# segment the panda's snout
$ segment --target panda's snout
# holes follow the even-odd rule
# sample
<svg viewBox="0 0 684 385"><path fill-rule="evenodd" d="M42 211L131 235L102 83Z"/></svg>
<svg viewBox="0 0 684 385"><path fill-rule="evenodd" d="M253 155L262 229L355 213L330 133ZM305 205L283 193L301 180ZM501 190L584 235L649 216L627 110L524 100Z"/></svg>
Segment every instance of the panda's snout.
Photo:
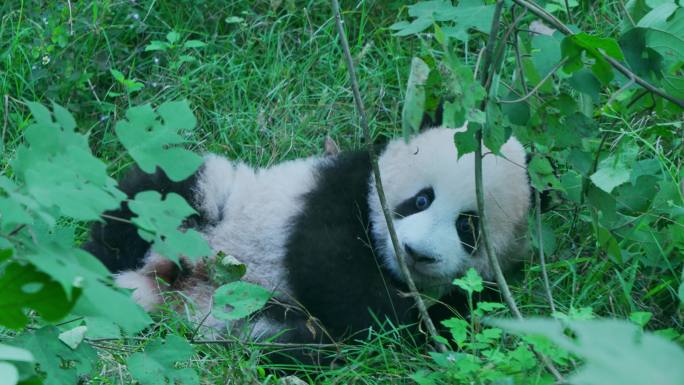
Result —
<svg viewBox="0 0 684 385"><path fill-rule="evenodd" d="M411 259L414 263L429 264L437 263L437 259L435 258L418 252L405 243L404 248L406 253Z"/></svg>

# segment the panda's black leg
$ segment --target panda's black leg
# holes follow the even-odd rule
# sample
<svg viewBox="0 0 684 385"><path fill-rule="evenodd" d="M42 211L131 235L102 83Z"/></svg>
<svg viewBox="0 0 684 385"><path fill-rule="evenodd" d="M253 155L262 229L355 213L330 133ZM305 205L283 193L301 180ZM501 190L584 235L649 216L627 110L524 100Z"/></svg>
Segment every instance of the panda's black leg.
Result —
<svg viewBox="0 0 684 385"><path fill-rule="evenodd" d="M150 243L140 237L135 226L130 221L133 214L125 201L118 209L106 212L103 216L104 221L93 224L90 234L90 240L83 245L84 249L97 257L112 272L134 270L142 266L144 258L150 247ZM151 174L145 173L136 166L119 182L119 188L131 199L139 192L150 190L157 191L164 196L172 192L182 196L198 213L185 220L188 227L195 227L203 221L202 211L196 201L195 188L201 169L187 179L177 182L171 181L161 169Z"/></svg>

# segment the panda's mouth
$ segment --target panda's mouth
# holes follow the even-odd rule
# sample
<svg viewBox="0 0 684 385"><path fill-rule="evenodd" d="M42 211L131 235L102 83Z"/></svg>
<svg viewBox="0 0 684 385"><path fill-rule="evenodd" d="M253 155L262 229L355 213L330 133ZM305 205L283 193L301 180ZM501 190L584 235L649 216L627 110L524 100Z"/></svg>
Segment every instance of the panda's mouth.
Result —
<svg viewBox="0 0 684 385"><path fill-rule="evenodd" d="M416 250L405 244L404 247L406 253L414 264L434 264L438 262L436 258L416 251Z"/></svg>

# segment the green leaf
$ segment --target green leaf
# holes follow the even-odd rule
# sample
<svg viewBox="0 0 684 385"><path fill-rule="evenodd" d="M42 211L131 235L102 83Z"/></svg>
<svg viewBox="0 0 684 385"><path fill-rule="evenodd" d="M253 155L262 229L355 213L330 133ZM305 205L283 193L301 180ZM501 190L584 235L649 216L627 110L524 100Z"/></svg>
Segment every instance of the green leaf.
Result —
<svg viewBox="0 0 684 385"><path fill-rule="evenodd" d="M464 41L468 39L468 35L467 31L472 28L488 34L491 27L495 6L493 5L486 5L480 0L461 0L456 8L449 1L443 0L434 0L432 1L422 1L408 7L409 16L415 18L411 23L405 22L396 23L390 28L399 31L394 34L396 36L406 36L420 33L432 25L436 22L451 22L451 26L445 26L441 29L445 36L451 37Z"/></svg>
<svg viewBox="0 0 684 385"><path fill-rule="evenodd" d="M648 312L641 311L637 312L632 312L629 317L629 319L637 325L642 328L646 326L646 325L651 319L653 315L651 312Z"/></svg>
<svg viewBox="0 0 684 385"><path fill-rule="evenodd" d="M202 159L198 155L176 146L187 142L177 131L194 129L196 120L186 101L164 103L157 109L157 113L148 105L130 108L126 113L126 120L119 121L114 129L121 142L142 170L148 173L153 173L158 165L173 181L179 181L188 177L197 170L202 163Z"/></svg>
<svg viewBox="0 0 684 385"><path fill-rule="evenodd" d="M231 255L226 255L221 252L216 257L215 261L210 271L210 277L212 282L222 284L233 282L238 280L243 277L246 272L246 265L240 262L238 259Z"/></svg>
<svg viewBox="0 0 684 385"><path fill-rule="evenodd" d="M97 362L97 352L87 344L80 344L77 349L70 349L58 339L58 329L52 326L48 326L35 331L21 335L13 340L12 344L29 350L35 358L40 370L46 374L44 385L51 385L76 384L79 377L89 373L94 369L93 365Z"/></svg>
<svg viewBox="0 0 684 385"><path fill-rule="evenodd" d="M568 83L574 88L579 91L590 96L593 101L596 102L599 100L600 96L601 85L593 73L585 69L582 69L573 73L573 74Z"/></svg>
<svg viewBox="0 0 684 385"><path fill-rule="evenodd" d="M138 234L144 239L153 243L152 250L179 264L180 257L186 257L193 260L199 257L211 255L211 250L207 243L195 229L188 229L184 231L179 230L185 218L196 213L179 194L168 193L163 201L161 194L155 191L144 191L136 195L134 200L129 202L129 208L137 215L130 220L138 227Z"/></svg>
<svg viewBox="0 0 684 385"><path fill-rule="evenodd" d="M56 321L66 316L74 305L68 298L61 286L47 275L38 271L32 266L28 264L23 265L15 262L7 266L0 276L0 317L0 325L14 329L20 329L28 323L28 319L24 312L25 308L33 309L47 321Z"/></svg>
<svg viewBox="0 0 684 385"><path fill-rule="evenodd" d="M88 319L105 319L121 327L124 332L129 335L134 335L142 330L152 323L152 320L147 313L138 305L133 300L129 294L124 294L118 290L103 284L88 283L88 286L74 306L73 313L79 315L84 316ZM115 334L110 323L108 333ZM87 323L90 329L92 321ZM116 312L111 310L116 308ZM112 337L112 335L107 335L107 337Z"/></svg>
<svg viewBox="0 0 684 385"><path fill-rule="evenodd" d="M472 122L468 122L467 129L463 131L459 131L454 134L454 139L455 145L457 149L459 160L464 154L472 153L476 150L477 146L477 141L475 137L476 131L481 128L480 124Z"/></svg>
<svg viewBox="0 0 684 385"><path fill-rule="evenodd" d="M237 281L218 287L213 296L213 303L212 316L221 320L234 320L243 318L259 310L264 306L271 296L271 292L257 285L242 281ZM227 311L226 307L231 307Z"/></svg>
<svg viewBox="0 0 684 385"><path fill-rule="evenodd" d="M532 61L538 72L543 77L550 72L553 68L561 59L561 38L557 36L550 36L535 34L532 38L531 43L532 47L531 56Z"/></svg>
<svg viewBox="0 0 684 385"><path fill-rule="evenodd" d="M465 320L458 318L453 317L449 319L441 321L442 325L448 328L452 336L453 341L461 348L464 344L468 336L469 324Z"/></svg>
<svg viewBox="0 0 684 385"><path fill-rule="evenodd" d="M502 113L501 108L495 103L488 103L486 107L486 123L484 127L482 139L485 147L495 154L500 154L500 147L510 138L512 131L509 122L507 121Z"/></svg>
<svg viewBox="0 0 684 385"><path fill-rule="evenodd" d="M609 194L616 187L630 180L630 172L626 165L615 157L612 156L600 162L598 169L595 173L590 176L591 181L598 187Z"/></svg>
<svg viewBox="0 0 684 385"><path fill-rule="evenodd" d="M184 43L183 47L187 49L188 48L202 48L206 46L207 44L201 41L197 40L189 40Z"/></svg>
<svg viewBox="0 0 684 385"><path fill-rule="evenodd" d="M172 31L167 33L166 38L169 43L173 45L174 44L180 39L180 34L174 31Z"/></svg>
<svg viewBox="0 0 684 385"><path fill-rule="evenodd" d="M414 57L411 63L411 68L406 90L406 95L402 112L402 124L405 141L410 135L419 131L425 108L426 97L425 86L427 80L430 72L428 65L420 58Z"/></svg>
<svg viewBox="0 0 684 385"><path fill-rule="evenodd" d="M225 23L230 24L240 24L244 22L244 18L236 16L229 16L224 19Z"/></svg>
<svg viewBox="0 0 684 385"><path fill-rule="evenodd" d="M170 47L169 43L161 41L156 40L152 40L145 48L145 52L152 51L165 51L170 48ZM123 81L122 79L121 82Z"/></svg>
<svg viewBox="0 0 684 385"><path fill-rule="evenodd" d="M684 368L681 364L684 360L684 349L673 343L651 333L640 331L637 326L624 321L610 320L575 321L564 324L558 321L543 319L528 319L523 321L499 320L491 323L517 334L543 335L551 339L562 348L585 359L585 365L565 380L569 383L592 385L641 385L645 384L676 385L684 383Z"/></svg>
<svg viewBox="0 0 684 385"><path fill-rule="evenodd" d="M682 282L679 287L678 292L678 294L680 302L680 307L683 306L684 306L684 282Z"/></svg>
<svg viewBox="0 0 684 385"><path fill-rule="evenodd" d="M684 46L684 9L673 4L663 4L650 12L639 21L638 26L643 28L647 28L646 42L647 46L653 49L672 62L675 62L684 60L684 50L680 49ZM666 19L674 12L670 20Z"/></svg>
<svg viewBox="0 0 684 385"><path fill-rule="evenodd" d="M481 277L478 273L474 268L469 268L465 275L461 278L453 280L452 284L459 287L470 294L474 292L480 292L484 290L483 281Z"/></svg>
<svg viewBox="0 0 684 385"><path fill-rule="evenodd" d="M572 73L583 67L582 54L584 51L589 56L593 58L595 62L592 66L592 71L597 78L605 85L612 80L614 76L612 68L608 62L602 57L601 52L618 60L624 60L624 56L619 45L615 39L609 38L605 38L589 35L585 33L580 33L567 36L562 40L561 47L562 57L568 60L563 68L567 73Z"/></svg>
<svg viewBox="0 0 684 385"><path fill-rule="evenodd" d="M17 148L16 157L12 162L13 170L17 177L25 182L26 191L34 201L24 198L18 199L22 193L16 192L10 197L19 200L26 207L39 212L36 202L45 209L58 208L61 214L80 220L96 220L103 211L115 209L126 195L117 189L115 181L107 175L105 164L92 155L86 137L74 131L75 122L72 116L62 107L54 105L55 122L47 109L34 103L31 107L37 122L27 127L24 135L25 143ZM7 190L12 188L5 178L0 187ZM19 215L15 206L11 212L15 215ZM11 219L17 220L16 216Z"/></svg>
<svg viewBox="0 0 684 385"><path fill-rule="evenodd" d="M191 345L184 339L176 335L167 335L166 340L157 339L152 342L146 347L144 352L131 355L127 360L128 368L133 378L143 385L188 385L199 384L199 378L194 370L190 368L176 368L176 362L182 362L189 361L192 357L194 353Z"/></svg>
<svg viewBox="0 0 684 385"><path fill-rule="evenodd" d="M562 190L562 186L554 174L554 170L547 158L540 156L533 156L528 165L528 171L531 183L534 188L540 192L549 189L555 189Z"/></svg>

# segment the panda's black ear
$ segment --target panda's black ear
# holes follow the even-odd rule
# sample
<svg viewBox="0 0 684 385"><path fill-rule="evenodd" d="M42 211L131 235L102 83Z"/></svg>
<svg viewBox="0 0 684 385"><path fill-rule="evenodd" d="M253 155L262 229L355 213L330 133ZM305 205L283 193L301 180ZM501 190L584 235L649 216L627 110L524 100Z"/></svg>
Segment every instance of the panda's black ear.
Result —
<svg viewBox="0 0 684 385"><path fill-rule="evenodd" d="M425 111L421 122L420 129L421 132L427 129L442 126L443 122L443 116L444 100L440 100L436 107L435 107L434 111Z"/></svg>

